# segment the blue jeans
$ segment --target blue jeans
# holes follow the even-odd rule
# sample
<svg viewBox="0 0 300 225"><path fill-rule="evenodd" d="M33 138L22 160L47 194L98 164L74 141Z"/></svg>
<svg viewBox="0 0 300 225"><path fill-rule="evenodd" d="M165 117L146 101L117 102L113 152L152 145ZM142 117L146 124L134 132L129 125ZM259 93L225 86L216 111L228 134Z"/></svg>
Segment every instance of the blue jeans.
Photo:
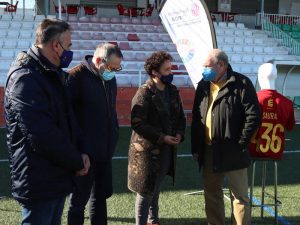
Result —
<svg viewBox="0 0 300 225"><path fill-rule="evenodd" d="M61 197L56 199L27 204L23 204L22 207L22 225L60 225L65 201L65 197Z"/></svg>

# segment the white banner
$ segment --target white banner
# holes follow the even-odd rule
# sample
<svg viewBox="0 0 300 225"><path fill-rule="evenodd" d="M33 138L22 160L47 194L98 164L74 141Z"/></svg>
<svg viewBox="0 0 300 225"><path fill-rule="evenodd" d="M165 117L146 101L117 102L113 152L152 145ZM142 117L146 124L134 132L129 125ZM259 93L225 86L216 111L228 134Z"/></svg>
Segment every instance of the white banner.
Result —
<svg viewBox="0 0 300 225"><path fill-rule="evenodd" d="M177 49L178 52L185 66L195 88L198 82L202 79L202 72L203 70L202 63L208 52L212 49L217 47L215 33L211 17L204 0L167 0L160 11L160 16L165 27Z"/></svg>

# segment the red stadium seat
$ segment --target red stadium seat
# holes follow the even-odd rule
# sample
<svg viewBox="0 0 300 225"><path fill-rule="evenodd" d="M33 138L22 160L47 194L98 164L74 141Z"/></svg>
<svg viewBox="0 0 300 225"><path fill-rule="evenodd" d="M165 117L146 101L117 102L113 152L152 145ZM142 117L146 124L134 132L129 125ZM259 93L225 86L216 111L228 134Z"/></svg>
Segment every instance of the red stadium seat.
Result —
<svg viewBox="0 0 300 225"><path fill-rule="evenodd" d="M120 42L119 46L121 50L131 50L132 49L129 44L128 42Z"/></svg>
<svg viewBox="0 0 300 225"><path fill-rule="evenodd" d="M140 40L137 35L138 34L128 34L127 39L130 41L139 41Z"/></svg>
<svg viewBox="0 0 300 225"><path fill-rule="evenodd" d="M178 65L174 64L171 66L172 74L177 75L182 74L182 72L175 72L173 71L179 70Z"/></svg>
<svg viewBox="0 0 300 225"><path fill-rule="evenodd" d="M137 9L135 8L130 8L128 9L129 13L129 16L133 17L137 17L139 14Z"/></svg>
<svg viewBox="0 0 300 225"><path fill-rule="evenodd" d="M54 2L53 0L54 9L56 13L59 13L59 8ZM66 13L66 10L64 6L62 4L61 9L61 13Z"/></svg>
<svg viewBox="0 0 300 225"><path fill-rule="evenodd" d="M119 15L129 16L129 11L126 9L125 8L122 4L118 4L117 7L117 9L119 13Z"/></svg>
<svg viewBox="0 0 300 225"><path fill-rule="evenodd" d="M114 41L109 41L109 43L114 45L117 46L118 46L118 43Z"/></svg>
<svg viewBox="0 0 300 225"><path fill-rule="evenodd" d="M79 6L75 5L71 5L67 6L67 13L70 14L77 14L79 10Z"/></svg>
<svg viewBox="0 0 300 225"><path fill-rule="evenodd" d="M146 11L141 13L141 16L146 16L147 17L152 16L152 13L154 8L155 7L151 6L147 8Z"/></svg>
<svg viewBox="0 0 300 225"><path fill-rule="evenodd" d="M95 7L88 6L84 6L84 10L86 15L93 15L97 14L97 8Z"/></svg>
<svg viewBox="0 0 300 225"><path fill-rule="evenodd" d="M6 12L14 13L12 12L16 13L17 9L17 6L19 1L17 1L15 5L11 4L7 4L5 9L3 10Z"/></svg>

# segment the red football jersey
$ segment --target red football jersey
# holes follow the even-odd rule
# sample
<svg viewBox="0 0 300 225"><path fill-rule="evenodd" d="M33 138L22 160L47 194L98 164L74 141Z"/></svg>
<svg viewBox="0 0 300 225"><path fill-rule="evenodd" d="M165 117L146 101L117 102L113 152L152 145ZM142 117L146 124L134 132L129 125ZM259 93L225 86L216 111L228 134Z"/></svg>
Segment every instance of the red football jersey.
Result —
<svg viewBox="0 0 300 225"><path fill-rule="evenodd" d="M293 106L293 102L282 95L275 90L262 90L257 93L259 102L262 115L262 122L261 126L256 134L252 139L249 146L251 157L268 158L278 160L282 159L283 152L285 147L285 129L290 130L294 129L295 123L295 119Z"/></svg>

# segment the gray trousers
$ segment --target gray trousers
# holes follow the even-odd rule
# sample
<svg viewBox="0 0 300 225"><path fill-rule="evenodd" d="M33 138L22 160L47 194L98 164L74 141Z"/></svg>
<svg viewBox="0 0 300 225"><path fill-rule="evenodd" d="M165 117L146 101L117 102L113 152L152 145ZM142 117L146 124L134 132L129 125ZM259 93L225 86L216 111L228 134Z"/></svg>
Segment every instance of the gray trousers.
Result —
<svg viewBox="0 0 300 225"><path fill-rule="evenodd" d="M135 211L136 225L146 225L147 223L154 224L158 223L158 213L159 209L158 202L161 184L162 184L163 180L170 168L172 161L173 153L172 155L172 150L169 148L165 148L167 149L162 150L160 156L160 166L158 174L155 182L155 186L154 191L152 195L146 195L137 193L135 205Z"/></svg>

